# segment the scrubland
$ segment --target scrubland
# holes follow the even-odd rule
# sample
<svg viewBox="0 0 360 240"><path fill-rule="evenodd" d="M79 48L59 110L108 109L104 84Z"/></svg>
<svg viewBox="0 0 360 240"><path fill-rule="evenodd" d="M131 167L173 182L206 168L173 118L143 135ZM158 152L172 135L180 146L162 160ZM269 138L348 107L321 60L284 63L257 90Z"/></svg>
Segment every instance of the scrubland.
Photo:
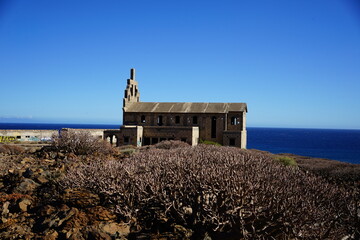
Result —
<svg viewBox="0 0 360 240"><path fill-rule="evenodd" d="M313 159L292 155L275 155L265 152L202 144L192 147L183 142L169 141L128 151L115 148L86 134L77 134L69 132L60 138L55 138L52 145L38 150L26 151L15 145L0 145L0 239L170 239L360 239L359 183L360 165L345 164L328 160Z"/></svg>

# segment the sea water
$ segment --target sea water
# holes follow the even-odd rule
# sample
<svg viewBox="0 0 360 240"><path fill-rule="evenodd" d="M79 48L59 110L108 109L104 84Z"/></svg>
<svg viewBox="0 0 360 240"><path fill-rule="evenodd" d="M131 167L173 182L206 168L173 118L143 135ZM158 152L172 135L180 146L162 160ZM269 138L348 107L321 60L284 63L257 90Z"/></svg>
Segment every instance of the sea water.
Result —
<svg viewBox="0 0 360 240"><path fill-rule="evenodd" d="M257 149L267 151L274 153L289 153L306 156L331 159L351 163L360 164L360 130L345 130L323 129L308 129L286 128L261 128L247 127L247 149ZM102 124L59 124L37 123L0 123L0 129L53 129L58 130L62 128L105 129L119 129L120 125Z"/></svg>
<svg viewBox="0 0 360 240"><path fill-rule="evenodd" d="M291 153L306 156L332 159L350 163L355 163L360 164L360 130L347 130L325 129L307 129L285 128L248 128L248 142L247 149L258 149L268 151L274 153Z"/></svg>

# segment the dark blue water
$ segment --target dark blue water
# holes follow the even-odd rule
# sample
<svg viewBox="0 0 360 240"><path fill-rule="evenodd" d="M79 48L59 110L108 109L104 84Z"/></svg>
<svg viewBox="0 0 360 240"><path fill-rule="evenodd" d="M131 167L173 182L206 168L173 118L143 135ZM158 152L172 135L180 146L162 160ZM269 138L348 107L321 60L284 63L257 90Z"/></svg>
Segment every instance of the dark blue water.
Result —
<svg viewBox="0 0 360 240"><path fill-rule="evenodd" d="M248 128L248 149L258 149L268 151L274 153L291 153L299 155L332 159L352 163L360 164L360 130L346 130L324 129L306 129L284 128Z"/></svg>
<svg viewBox="0 0 360 240"><path fill-rule="evenodd" d="M67 124L55 123L0 123L0 129L26 129L47 130L59 130L63 128L67 128L88 129L118 129L120 128L120 124L118 125L104 124L71 124L65 123Z"/></svg>
<svg viewBox="0 0 360 240"><path fill-rule="evenodd" d="M247 149L257 149L267 151L274 153L291 153L306 156L332 159L352 163L360 164L360 130L344 130L322 129L307 129L285 128L257 128L247 127L248 139ZM73 128L96 129L119 129L120 125L100 124L56 124L34 123L0 123L0 129L50 129Z"/></svg>

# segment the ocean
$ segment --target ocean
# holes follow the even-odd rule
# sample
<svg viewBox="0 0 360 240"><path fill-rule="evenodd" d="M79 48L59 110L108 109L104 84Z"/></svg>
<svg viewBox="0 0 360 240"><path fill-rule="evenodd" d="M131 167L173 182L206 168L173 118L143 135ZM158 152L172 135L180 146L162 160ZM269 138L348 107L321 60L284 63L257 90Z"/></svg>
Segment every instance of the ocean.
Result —
<svg viewBox="0 0 360 240"><path fill-rule="evenodd" d="M331 159L351 163L360 164L360 130L346 130L324 129L311 129L289 128L263 128L247 127L248 136L247 143L247 149L257 149L267 151L274 153L289 153L306 156ZM73 128L98 129L119 129L120 125L102 124L57 124L35 123L0 123L0 129L50 129Z"/></svg>

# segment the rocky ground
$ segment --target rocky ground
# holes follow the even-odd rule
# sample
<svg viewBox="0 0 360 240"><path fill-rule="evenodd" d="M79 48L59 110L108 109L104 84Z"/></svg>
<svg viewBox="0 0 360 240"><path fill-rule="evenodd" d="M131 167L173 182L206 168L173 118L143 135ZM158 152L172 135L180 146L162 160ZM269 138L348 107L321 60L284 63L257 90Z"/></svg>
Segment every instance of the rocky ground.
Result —
<svg viewBox="0 0 360 240"><path fill-rule="evenodd" d="M56 182L59 177L76 163L74 160L89 161L88 156L77 156L72 153L57 152L50 149L42 149L31 146L25 150L20 148L16 150L0 153L0 239L119 239L188 239L191 235L191 230L175 224L158 234L154 233L148 234L143 232L139 233L136 225L123 222L114 212L111 206L105 206L101 204L101 197L82 189L58 189ZM345 182L359 183L360 175L360 166L336 162L328 160L314 159L287 154L295 158L301 168ZM109 157L120 160L132 151L122 151Z"/></svg>
<svg viewBox="0 0 360 240"><path fill-rule="evenodd" d="M65 171L73 166L74 160L89 161L91 157L85 156L77 156L71 153L67 154L60 152L45 150L32 146L25 151L21 150L13 153L0 153L0 239L44 239L48 240L57 239L185 239L189 231L175 224L168 233L156 234L137 233L136 226L131 229L129 224L119 220L111 207L101 205L101 200L99 196L82 189L67 189L60 191L57 187L56 181ZM134 151L133 149L121 150L116 156L119 160ZM106 156L111 159L115 156Z"/></svg>

